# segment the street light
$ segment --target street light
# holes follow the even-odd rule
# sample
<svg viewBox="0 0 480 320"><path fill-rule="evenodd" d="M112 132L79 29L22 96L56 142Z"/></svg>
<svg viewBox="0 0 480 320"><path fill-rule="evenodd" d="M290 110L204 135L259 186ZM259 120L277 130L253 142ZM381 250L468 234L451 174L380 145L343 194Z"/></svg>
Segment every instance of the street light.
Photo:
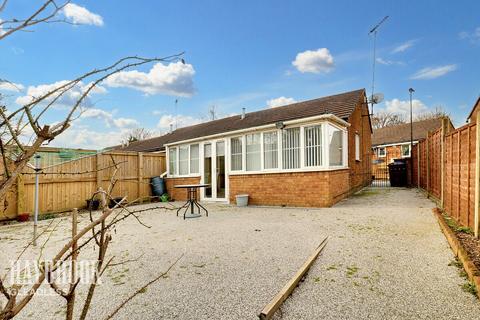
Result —
<svg viewBox="0 0 480 320"><path fill-rule="evenodd" d="M413 107L412 98L413 94L415 91L413 88L409 88L410 100L410 161L411 163L410 168L410 172L411 176L410 183L413 184L413 156L412 158L413 150Z"/></svg>

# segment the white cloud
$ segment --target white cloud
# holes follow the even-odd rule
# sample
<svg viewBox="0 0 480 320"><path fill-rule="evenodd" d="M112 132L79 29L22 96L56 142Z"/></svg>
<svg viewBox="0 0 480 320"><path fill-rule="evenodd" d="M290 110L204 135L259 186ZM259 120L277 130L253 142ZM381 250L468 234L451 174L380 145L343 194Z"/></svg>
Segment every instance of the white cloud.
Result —
<svg viewBox="0 0 480 320"><path fill-rule="evenodd" d="M20 105L25 105L42 96L68 83L68 80L63 80L50 84L43 84L36 86L29 86L25 95L17 97L15 102ZM55 102L54 107L59 108L65 108L72 107L86 90L89 88L90 84L91 83L85 84L81 82L66 92ZM91 105L90 97L94 94L101 94L106 93L106 88L96 85L98 86L94 87L84 101L82 106L87 106L87 107ZM57 95L51 95L53 96L45 100L45 102L50 102Z"/></svg>
<svg viewBox="0 0 480 320"><path fill-rule="evenodd" d="M409 117L410 111L410 100L406 100L392 99L394 100L389 100L385 102L385 108L380 108L375 111L385 111L389 113L393 113L401 115L405 117ZM414 117L418 115L429 111L429 108L421 101L417 99L412 99L412 112Z"/></svg>
<svg viewBox="0 0 480 320"><path fill-rule="evenodd" d="M416 40L409 40L395 47L395 48L390 52L394 54L397 53L404 52L412 47L416 42Z"/></svg>
<svg viewBox="0 0 480 320"><path fill-rule="evenodd" d="M296 59L292 63L300 72L305 73L309 72L312 73L327 73L333 70L334 66L334 60L332 56L327 48L321 48L315 51L309 50L305 51L297 54Z"/></svg>
<svg viewBox="0 0 480 320"><path fill-rule="evenodd" d="M468 40L472 43L476 44L480 43L480 27L478 27L472 32L463 31L459 33L459 38L463 40Z"/></svg>
<svg viewBox="0 0 480 320"><path fill-rule="evenodd" d="M377 62L383 65L405 65L405 63L401 61L396 61L392 60L384 59L380 57L378 58L376 58L376 62Z"/></svg>
<svg viewBox="0 0 480 320"><path fill-rule="evenodd" d="M24 86L21 84L10 82L0 80L0 90L3 91L7 91L18 92L24 90Z"/></svg>
<svg viewBox="0 0 480 320"><path fill-rule="evenodd" d="M83 119L96 119L101 120L105 122L105 124L108 128L113 127L121 129L129 128L133 128L139 126L139 122L137 120L129 118L115 118L114 112L109 112L101 109L95 108L88 108L82 111L80 118Z"/></svg>
<svg viewBox="0 0 480 320"><path fill-rule="evenodd" d="M88 25L103 26L104 22L103 23L103 18L99 15L91 12L85 8L73 3L69 3L64 6L63 12L66 18L76 24L83 24Z"/></svg>
<svg viewBox="0 0 480 320"><path fill-rule="evenodd" d="M457 69L457 65L455 64L449 64L451 65L447 65L435 67L430 67L424 68L420 70L413 75L412 74L411 79L424 80L430 79L434 79L445 75Z"/></svg>
<svg viewBox="0 0 480 320"><path fill-rule="evenodd" d="M51 146L67 148L75 148L92 149L96 150L120 144L125 135L130 129L114 129L106 131L99 131L85 125L73 123L72 126L63 133L57 137L51 142Z"/></svg>
<svg viewBox="0 0 480 320"><path fill-rule="evenodd" d="M170 128L171 123L175 129L176 123L178 127L178 128L198 124L202 122L201 119L195 118L191 116L182 115L174 116L176 115L166 114L168 115L163 115L160 119L157 125L157 128L164 132L168 131L171 129Z"/></svg>
<svg viewBox="0 0 480 320"><path fill-rule="evenodd" d="M267 102L267 106L271 108L282 106L294 103L297 101L294 98L281 96L281 97L276 98L268 100Z"/></svg>
<svg viewBox="0 0 480 320"><path fill-rule="evenodd" d="M105 84L111 87L126 87L135 89L143 92L149 95L158 94L162 94L178 96L191 96L194 92L193 78L195 71L191 64L184 64L180 62L166 64L156 63L148 73L142 72L136 70L120 72L113 75L106 79Z"/></svg>

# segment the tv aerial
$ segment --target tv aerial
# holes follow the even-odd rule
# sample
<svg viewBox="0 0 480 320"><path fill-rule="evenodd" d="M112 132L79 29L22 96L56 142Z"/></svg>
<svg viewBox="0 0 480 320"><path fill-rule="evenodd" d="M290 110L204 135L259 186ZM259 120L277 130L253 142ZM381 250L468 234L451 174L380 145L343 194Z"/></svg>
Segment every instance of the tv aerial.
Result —
<svg viewBox="0 0 480 320"><path fill-rule="evenodd" d="M389 17L388 15L387 15L369 31L369 35L373 35L373 50L372 81L372 96L370 100L371 106L371 112L373 116L373 105L380 102L374 102L375 98L374 90L375 88L375 76L376 56L376 43L377 33L380 27ZM383 95L381 95L381 99L379 100L383 100Z"/></svg>
<svg viewBox="0 0 480 320"><path fill-rule="evenodd" d="M378 104L382 102L383 102L384 98L384 94L382 93L376 93L372 95L369 102L370 103L373 105L374 104Z"/></svg>

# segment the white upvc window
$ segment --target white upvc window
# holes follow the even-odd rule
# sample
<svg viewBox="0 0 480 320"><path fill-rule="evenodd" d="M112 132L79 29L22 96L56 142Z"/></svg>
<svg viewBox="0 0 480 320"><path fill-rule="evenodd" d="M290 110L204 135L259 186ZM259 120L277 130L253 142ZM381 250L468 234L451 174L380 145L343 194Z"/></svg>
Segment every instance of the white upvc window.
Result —
<svg viewBox="0 0 480 320"><path fill-rule="evenodd" d="M255 133L253 134L246 135L246 171L261 171L261 133Z"/></svg>
<svg viewBox="0 0 480 320"><path fill-rule="evenodd" d="M300 128L295 128L283 129L282 136L282 165L283 169L295 169L300 168Z"/></svg>
<svg viewBox="0 0 480 320"><path fill-rule="evenodd" d="M264 164L264 169L278 169L278 135L276 130L272 132L267 132L263 133L263 144Z"/></svg>
<svg viewBox="0 0 480 320"><path fill-rule="evenodd" d="M360 161L361 160L360 151L360 137L358 133L356 134L355 135L355 159L356 161Z"/></svg>
<svg viewBox="0 0 480 320"><path fill-rule="evenodd" d="M190 174L198 174L199 172L199 144L194 144L190 145Z"/></svg>
<svg viewBox="0 0 480 320"><path fill-rule="evenodd" d="M378 157L386 157L386 147L378 147L377 149L377 153Z"/></svg>
<svg viewBox="0 0 480 320"><path fill-rule="evenodd" d="M405 144L401 146L401 151L402 157L410 157L411 155L411 145L409 144Z"/></svg>
<svg viewBox="0 0 480 320"><path fill-rule="evenodd" d="M242 145L243 145L242 141L243 141L242 137L235 137L230 139L231 145L231 170L234 171L241 171L243 167L243 150Z"/></svg>
<svg viewBox="0 0 480 320"><path fill-rule="evenodd" d="M343 166L344 151L343 147L344 143L343 144L344 138L344 131L337 128L331 125L328 125L328 138L329 166L332 167L339 166Z"/></svg>
<svg viewBox="0 0 480 320"><path fill-rule="evenodd" d="M176 173L176 166L177 168L176 162L177 148L173 147L169 148L169 175L175 175Z"/></svg>
<svg viewBox="0 0 480 320"><path fill-rule="evenodd" d="M189 147L188 145L184 145L179 147L179 175L188 175L189 173Z"/></svg>
<svg viewBox="0 0 480 320"><path fill-rule="evenodd" d="M304 163L305 167L317 167L323 165L323 156L322 141L323 137L322 132L322 125L317 125L313 126L309 126L304 128L304 140L305 150Z"/></svg>

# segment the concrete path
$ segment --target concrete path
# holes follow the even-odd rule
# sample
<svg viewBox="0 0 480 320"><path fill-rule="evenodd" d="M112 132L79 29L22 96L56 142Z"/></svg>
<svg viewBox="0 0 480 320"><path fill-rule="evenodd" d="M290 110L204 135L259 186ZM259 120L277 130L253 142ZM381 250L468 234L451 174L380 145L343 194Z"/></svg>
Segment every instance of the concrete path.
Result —
<svg viewBox="0 0 480 320"><path fill-rule="evenodd" d="M332 229L330 233L331 239L323 254L310 271L304 283L299 286L275 318L292 319L480 319L480 303L473 295L461 289L466 280L460 276L458 268L451 264L454 257L431 211L434 204L423 196L419 191L402 189L377 189L373 188L343 202L331 209L341 227Z"/></svg>

